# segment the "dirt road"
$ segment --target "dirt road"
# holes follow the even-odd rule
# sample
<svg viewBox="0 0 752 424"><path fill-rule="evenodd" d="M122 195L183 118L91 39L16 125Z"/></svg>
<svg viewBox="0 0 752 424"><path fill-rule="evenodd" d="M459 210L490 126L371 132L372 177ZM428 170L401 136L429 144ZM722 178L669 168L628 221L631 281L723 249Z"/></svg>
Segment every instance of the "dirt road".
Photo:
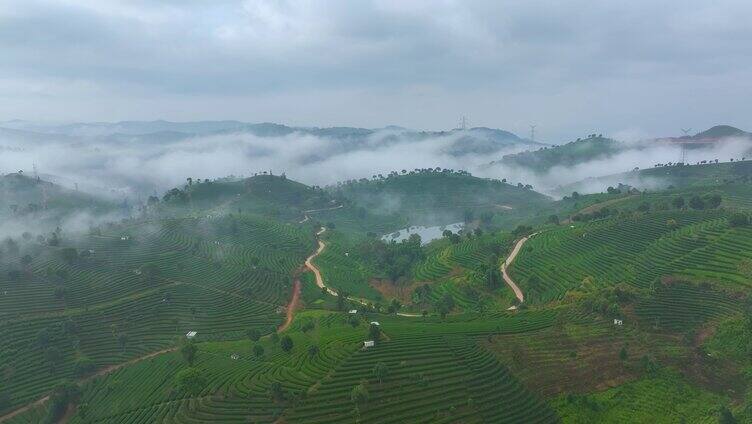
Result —
<svg viewBox="0 0 752 424"><path fill-rule="evenodd" d="M292 296L290 301L286 309L286 319L284 323L278 327L278 332L282 332L286 330L291 324L293 320L295 311L298 307L299 303L301 288L301 284L300 279L296 277L294 283Z"/></svg>
<svg viewBox="0 0 752 424"><path fill-rule="evenodd" d="M526 242L531 238L540 233L535 233L517 241L511 253L507 258L502 265L500 269L504 280L507 284L513 291L520 303L524 302L524 294L516 283L512 280L507 271L508 266L512 263L520 251L525 242Z"/></svg>

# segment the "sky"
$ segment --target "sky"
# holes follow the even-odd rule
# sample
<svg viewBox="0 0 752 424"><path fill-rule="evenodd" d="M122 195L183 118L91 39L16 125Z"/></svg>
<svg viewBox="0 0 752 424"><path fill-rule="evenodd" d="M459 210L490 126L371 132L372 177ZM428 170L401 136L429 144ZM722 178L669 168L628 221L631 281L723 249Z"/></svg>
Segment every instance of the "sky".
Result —
<svg viewBox="0 0 752 424"><path fill-rule="evenodd" d="M752 25L752 5L749 1L635 0L627 2L506 0L470 1L429 0L337 1L57 0L2 0L0 8L0 119L67 122L169 119L179 121L234 119L250 122L272 122L305 126L356 126L373 128L391 125L434 130L454 128L462 114L474 125L506 129L527 137L530 124L535 124L538 139L558 143L593 132L624 138L677 135L684 126L699 131L716 124L729 124L752 131L747 99L752 98Z"/></svg>

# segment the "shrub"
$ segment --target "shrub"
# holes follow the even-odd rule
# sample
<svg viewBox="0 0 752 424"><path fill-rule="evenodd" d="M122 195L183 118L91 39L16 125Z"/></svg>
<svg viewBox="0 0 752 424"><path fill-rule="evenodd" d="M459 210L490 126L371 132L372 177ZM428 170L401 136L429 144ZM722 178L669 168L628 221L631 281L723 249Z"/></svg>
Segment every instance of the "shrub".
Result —
<svg viewBox="0 0 752 424"><path fill-rule="evenodd" d="M76 360L74 368L76 376L81 377L93 372L95 368L95 364L87 357L82 356Z"/></svg>
<svg viewBox="0 0 752 424"><path fill-rule="evenodd" d="M293 340L288 336L286 335L282 337L280 341L280 345L283 351L288 352L292 351L293 345Z"/></svg>
<svg viewBox="0 0 752 424"><path fill-rule="evenodd" d="M195 368L188 368L179 372L176 377L178 390L187 395L199 395L206 385L206 378Z"/></svg>
<svg viewBox="0 0 752 424"><path fill-rule="evenodd" d="M695 195L690 199L689 204L689 205L692 209L701 210L705 208L705 203L699 196Z"/></svg>
<svg viewBox="0 0 752 424"><path fill-rule="evenodd" d="M253 328L248 330L247 330L246 334L251 341L256 342L260 339L261 335L260 331L257 329Z"/></svg>
<svg viewBox="0 0 752 424"><path fill-rule="evenodd" d="M748 215L744 213L739 212L732 214L729 218L729 225L733 227L741 227L749 225L750 221Z"/></svg>
<svg viewBox="0 0 752 424"><path fill-rule="evenodd" d="M189 365L189 366L193 366L195 359L197 348L193 342L189 341L182 346L180 350L181 354L184 359Z"/></svg>

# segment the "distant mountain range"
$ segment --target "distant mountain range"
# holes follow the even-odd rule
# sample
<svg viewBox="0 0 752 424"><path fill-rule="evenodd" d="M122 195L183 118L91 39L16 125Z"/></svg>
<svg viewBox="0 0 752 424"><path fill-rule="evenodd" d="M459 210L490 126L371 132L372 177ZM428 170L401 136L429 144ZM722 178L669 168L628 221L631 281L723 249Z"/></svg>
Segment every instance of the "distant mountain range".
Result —
<svg viewBox="0 0 752 424"><path fill-rule="evenodd" d="M508 131L481 127L443 131L418 131L394 126L372 129L349 127L294 127L273 123L248 123L237 121L204 121L192 122L148 121L125 121L114 123L101 122L48 125L15 120L0 122L0 137L40 142L52 139L56 141L79 141L90 140L112 142L172 143L195 137L240 134L248 134L258 137L284 137L293 135L314 136L331 140L337 149L347 151L366 147L371 148L403 142L418 142L436 138L453 138L445 149L445 153L454 156L462 156L468 154L490 154L499 152L540 146L544 144L520 137Z"/></svg>

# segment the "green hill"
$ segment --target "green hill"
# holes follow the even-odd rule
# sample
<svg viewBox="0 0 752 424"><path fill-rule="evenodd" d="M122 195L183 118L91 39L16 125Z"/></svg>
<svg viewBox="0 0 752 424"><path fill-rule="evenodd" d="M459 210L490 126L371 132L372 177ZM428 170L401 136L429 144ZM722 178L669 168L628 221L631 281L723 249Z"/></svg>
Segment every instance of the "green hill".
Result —
<svg viewBox="0 0 752 424"><path fill-rule="evenodd" d="M130 215L130 209L127 203L118 203L100 198L81 192L68 189L53 183L36 178L28 177L20 173L14 173L0 176L0 211L0 231L6 232L12 235L17 235L29 229L33 229L38 232L45 231L50 231L61 225L68 223L73 226L83 226L100 223L102 217L106 216L110 220L115 220Z"/></svg>
<svg viewBox="0 0 752 424"><path fill-rule="evenodd" d="M752 136L752 134L737 128L727 125L718 125L709 129L696 134L692 137L698 139L715 138L734 137L748 137Z"/></svg>
<svg viewBox="0 0 752 424"><path fill-rule="evenodd" d="M546 173L552 168L558 166L568 167L597 159L603 159L620 152L628 148L622 143L596 134L591 136L561 145L549 146L542 147L537 150L518 153L504 156L501 160L490 163L506 166L525 168L537 173Z"/></svg>
<svg viewBox="0 0 752 424"><path fill-rule="evenodd" d="M716 422L724 415L748 422L752 327L748 312L752 290L752 186L746 176L747 162L712 165L715 175L702 166L662 167L648 172L678 171L672 178L692 182L669 190L642 192L623 185L598 194L571 194L556 202L528 188L448 170L430 169L398 172L320 189L274 175L193 181L148 201L142 215L76 232L67 230L13 237L0 244L0 415L26 404L30 408L4 423L71 422L383 423ZM464 220L468 226L423 245L415 236L399 242L384 242L380 235L414 224L442 224ZM13 191L30 196L13 198L33 203L40 182L12 175ZM501 277L500 265L509 258L508 273L525 295L521 303ZM315 285L314 272L303 267L309 257L327 286L340 293L337 297ZM74 192L60 191L56 197L82 200ZM720 172L734 178L715 182Z"/></svg>
<svg viewBox="0 0 752 424"><path fill-rule="evenodd" d="M598 191L605 191L610 186L615 187L622 183L640 189L656 190L674 188L705 187L720 186L737 183L748 183L752 177L752 162L745 157L741 157L731 161L717 163L705 161L697 164L685 165L666 165L656 166L652 168L635 170L628 172L587 179L560 187L556 191L563 195L576 191L582 193Z"/></svg>
<svg viewBox="0 0 752 424"><path fill-rule="evenodd" d="M549 203L550 199L543 195L532 190L530 186L515 186L502 181L475 177L463 171L439 170L439 168L397 172L395 171L385 176L346 182L328 190L338 197L344 198L374 214L385 215L394 214L407 217L411 225L440 225L459 221L476 219L484 214L497 215L513 214L518 211L529 212L532 208Z"/></svg>

